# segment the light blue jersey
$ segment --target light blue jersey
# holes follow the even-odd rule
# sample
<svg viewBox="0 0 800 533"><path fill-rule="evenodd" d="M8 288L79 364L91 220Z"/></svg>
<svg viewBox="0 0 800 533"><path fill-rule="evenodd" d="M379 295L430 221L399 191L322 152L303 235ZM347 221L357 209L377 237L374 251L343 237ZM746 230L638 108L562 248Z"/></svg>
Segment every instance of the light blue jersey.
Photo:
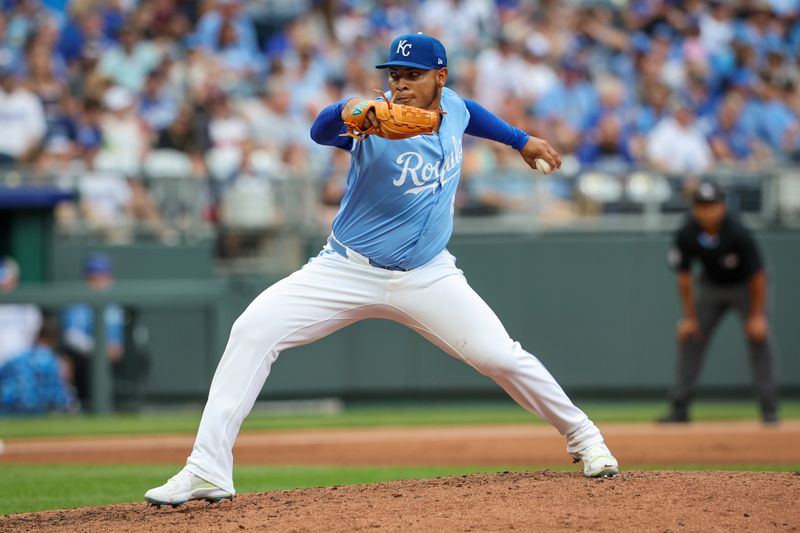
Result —
<svg viewBox="0 0 800 533"><path fill-rule="evenodd" d="M89 304L79 303L67 306L63 311L61 316L62 326L62 334L68 347L79 352L89 354L94 348L94 310ZM124 341L124 310L119 305L111 304L106 307L104 311L106 342L110 344L122 345Z"/></svg>
<svg viewBox="0 0 800 533"><path fill-rule="evenodd" d="M438 133L401 140L388 140L374 135L353 143L351 164L346 183L346 191L333 224L333 233L338 241L382 266L409 269L424 265L445 248L452 234L455 195L460 176L463 155L462 140L470 115L464 102L454 91L443 87L440 107L445 112Z"/></svg>

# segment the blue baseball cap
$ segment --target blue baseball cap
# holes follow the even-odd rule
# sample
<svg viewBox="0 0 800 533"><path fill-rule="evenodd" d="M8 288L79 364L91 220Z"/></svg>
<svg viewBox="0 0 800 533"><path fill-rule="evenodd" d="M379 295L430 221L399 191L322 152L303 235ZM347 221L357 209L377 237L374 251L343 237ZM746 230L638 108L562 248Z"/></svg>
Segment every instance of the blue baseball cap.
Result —
<svg viewBox="0 0 800 533"><path fill-rule="evenodd" d="M112 267L110 258L106 255L102 253L96 252L88 256L85 261L83 266L84 268L84 275L112 274Z"/></svg>
<svg viewBox="0 0 800 533"><path fill-rule="evenodd" d="M7 258L0 258L0 284L5 283L10 275L11 271L11 267L10 263Z"/></svg>
<svg viewBox="0 0 800 533"><path fill-rule="evenodd" d="M379 69L393 67L406 67L427 70L438 69L447 67L447 59L444 45L438 40L422 33L401 35L392 41L389 50L389 61L375 66Z"/></svg>

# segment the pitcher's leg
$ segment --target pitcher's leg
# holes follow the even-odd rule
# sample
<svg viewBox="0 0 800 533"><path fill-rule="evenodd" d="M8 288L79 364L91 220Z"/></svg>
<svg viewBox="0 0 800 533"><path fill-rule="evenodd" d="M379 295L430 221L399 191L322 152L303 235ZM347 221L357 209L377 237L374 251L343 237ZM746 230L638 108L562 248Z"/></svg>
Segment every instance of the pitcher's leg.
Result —
<svg viewBox="0 0 800 533"><path fill-rule="evenodd" d="M270 371L271 366L283 349L312 342L364 317L371 299L369 284L364 278L348 280L346 261L334 259L317 260L265 290L248 307L233 325L227 346L215 373L192 452L187 461L189 471L233 494L232 470L233 466L232 449L242 423L254 404Z"/></svg>
<svg viewBox="0 0 800 533"><path fill-rule="evenodd" d="M519 343L512 340L496 315L459 273L441 278L430 284L423 284L417 291L404 291L392 296L391 302L405 317L397 320L411 327L455 357L461 359L494 380L522 407L546 420L567 438L568 451L573 452L583 447L603 441L600 432L581 409L575 406L552 376L537 358L522 348Z"/></svg>

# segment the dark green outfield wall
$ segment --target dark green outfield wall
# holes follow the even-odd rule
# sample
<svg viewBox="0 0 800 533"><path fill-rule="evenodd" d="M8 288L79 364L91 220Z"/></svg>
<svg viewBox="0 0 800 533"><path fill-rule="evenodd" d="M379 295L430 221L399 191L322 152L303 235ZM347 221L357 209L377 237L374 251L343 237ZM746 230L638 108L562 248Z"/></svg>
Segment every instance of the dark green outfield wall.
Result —
<svg viewBox="0 0 800 533"><path fill-rule="evenodd" d="M673 275L666 267L667 236L579 236L455 238L450 247L474 289L490 304L505 324L511 336L542 360L566 389L587 392L666 390L674 373L674 325L679 313ZM288 393L304 387L319 373L325 392L373 393L394 389L429 392L497 390L494 384L399 325L375 320L346 329L323 341L282 355L265 390L266 395ZM800 388L800 334L796 317L800 316L800 235L766 233L761 238L775 283L775 327L781 349L780 370L784 384ZM713 342L702 383L711 389L748 387L750 378L745 347L737 319L732 315L724 323Z"/></svg>
<svg viewBox="0 0 800 533"><path fill-rule="evenodd" d="M672 383L674 362L674 325L679 313L673 277L665 262L669 236L619 235L608 234L528 237L456 237L449 246L472 285L495 310L513 337L538 356L570 393L662 392ZM372 320L349 327L319 342L282 353L264 390L264 397L324 395L351 396L382 394L488 394L498 392L496 385L401 326L386 321ZM151 399L204 397L232 321L270 279L233 279L221 303L221 318L216 321L203 310L181 307L177 301L167 308L142 310L141 317L150 332L151 370L146 389ZM775 328L781 350L780 371L784 385L800 391L800 283L800 233L761 233L760 238L774 281ZM743 338L736 318L728 317L714 340L702 384L708 389L740 389L749 386L750 378ZM140 278L155 270L154 263L171 264L168 277L202 278L211 276L210 263L198 249L168 251L172 256L152 250L134 252L119 249L111 251L115 264ZM62 247L59 256L63 262L55 271L70 279L67 262L74 271L82 251L66 252ZM192 333L220 329L214 343Z"/></svg>
<svg viewBox="0 0 800 533"><path fill-rule="evenodd" d="M115 276L119 279L132 280L165 279L201 279L214 277L211 256L213 252L211 241L201 241L194 244L182 244L178 246L165 246L156 242L149 243L145 242L126 245L104 245L57 239L53 245L52 281L73 281L81 279L83 263L88 255L94 252L104 252L111 260Z"/></svg>

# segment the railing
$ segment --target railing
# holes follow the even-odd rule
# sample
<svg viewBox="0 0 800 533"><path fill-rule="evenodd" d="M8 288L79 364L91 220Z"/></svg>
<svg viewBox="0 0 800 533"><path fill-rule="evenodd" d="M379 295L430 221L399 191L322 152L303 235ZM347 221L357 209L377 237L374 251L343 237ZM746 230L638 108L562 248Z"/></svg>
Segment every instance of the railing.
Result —
<svg viewBox="0 0 800 533"><path fill-rule="evenodd" d="M589 168L574 173L560 172L545 176L522 169L465 179L465 188L474 192L459 212L455 231L462 234L507 232L522 233L584 231L640 231L655 232L673 228L689 207L690 192L699 179L716 181L727 190L727 208L745 218L750 225L756 227L771 227L800 228L800 167L776 167L762 172L745 172L732 169L720 168L696 178L665 174L644 168L630 168L615 172ZM494 205L481 204L480 197L489 198ZM505 201L509 207L497 210L496 205Z"/></svg>
<svg viewBox="0 0 800 533"><path fill-rule="evenodd" d="M57 234L69 238L87 238L123 242L140 239L160 239L166 244L230 234L240 239L305 238L327 233L335 208L321 202L322 181L313 177L279 179L265 174L252 173L222 180L211 177L198 178L168 166L147 172L134 181L110 172L89 172L79 169L63 169L54 174L19 168L0 169L0 186L11 188L23 185L51 184L76 193L77 200L61 206L56 213ZM661 231L672 227L687 208L687 180L682 176L671 176L645 169L626 169L620 173L587 168L577 172L558 172L545 176L527 169L496 168L482 174L463 176L456 204L457 234L562 232L567 231ZM728 189L728 205L755 227L800 228L800 167L776 167L757 173L720 168L702 177L715 180Z"/></svg>
<svg viewBox="0 0 800 533"><path fill-rule="evenodd" d="M113 407L113 396L111 366L106 353L104 311L109 303L131 309L151 308L162 309L182 308L203 310L206 316L206 328L193 334L204 336L206 344L216 353L221 353L229 326L220 314L220 303L229 288L224 280L181 280L159 281L117 281L114 286L102 291L90 290L82 283L68 282L24 285L9 293L0 292L0 305L19 303L32 304L53 311L76 302L81 302L91 305L94 311L94 348L91 359L90 388L88 411L97 414L110 413Z"/></svg>

